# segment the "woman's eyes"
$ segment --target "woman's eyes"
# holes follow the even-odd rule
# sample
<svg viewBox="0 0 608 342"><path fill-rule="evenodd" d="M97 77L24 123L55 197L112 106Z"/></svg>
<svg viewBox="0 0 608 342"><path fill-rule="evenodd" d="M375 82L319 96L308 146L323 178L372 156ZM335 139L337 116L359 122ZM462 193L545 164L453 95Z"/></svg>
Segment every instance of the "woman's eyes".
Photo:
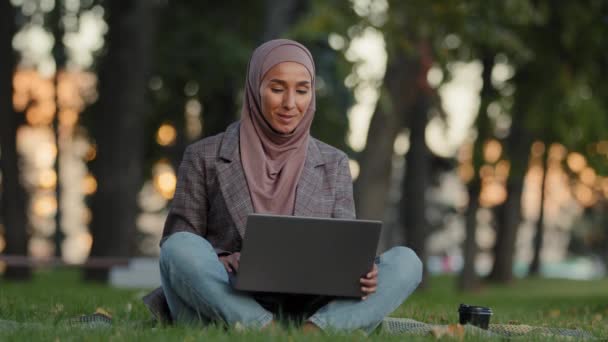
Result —
<svg viewBox="0 0 608 342"><path fill-rule="evenodd" d="M282 88L271 88L271 91L274 93L281 93L285 90ZM299 89L295 91L299 94L304 95L308 93L308 89Z"/></svg>

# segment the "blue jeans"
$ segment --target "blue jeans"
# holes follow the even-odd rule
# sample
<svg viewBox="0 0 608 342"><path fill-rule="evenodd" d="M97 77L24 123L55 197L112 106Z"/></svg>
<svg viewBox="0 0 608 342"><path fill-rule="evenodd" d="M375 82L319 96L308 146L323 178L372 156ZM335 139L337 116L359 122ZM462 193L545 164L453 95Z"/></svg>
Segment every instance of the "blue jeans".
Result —
<svg viewBox="0 0 608 342"><path fill-rule="evenodd" d="M259 301L250 294L234 290L229 284L228 275L209 242L197 235L185 232L171 234L161 247L160 266L162 285L173 319L178 323L217 322L232 326L239 325L250 328L262 328L276 318L277 313ZM376 261L379 270L377 291L364 300L356 299L331 298L304 318L324 330L351 331L359 329L369 333L377 327L385 317L397 308L420 284L422 273L422 263L411 249L399 246L386 251Z"/></svg>

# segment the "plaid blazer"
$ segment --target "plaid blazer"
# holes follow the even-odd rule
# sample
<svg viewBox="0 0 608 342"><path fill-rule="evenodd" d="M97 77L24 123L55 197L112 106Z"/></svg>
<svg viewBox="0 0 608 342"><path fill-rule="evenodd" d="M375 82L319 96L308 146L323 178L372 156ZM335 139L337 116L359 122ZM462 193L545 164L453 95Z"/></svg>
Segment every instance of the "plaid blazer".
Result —
<svg viewBox="0 0 608 342"><path fill-rule="evenodd" d="M199 141L189 146L186 150L178 172L178 178L175 193L162 235L161 244L173 233L185 231L200 235L210 242L218 254L240 251L245 230L247 216L254 212L244 172L241 164L239 144L239 121L229 126L225 132ZM312 137L309 142L306 158L296 191L294 216L298 216L354 219L356 215L353 197L352 180L349 169L348 158L345 153ZM159 320L169 321L168 310L160 288L143 298L146 305Z"/></svg>

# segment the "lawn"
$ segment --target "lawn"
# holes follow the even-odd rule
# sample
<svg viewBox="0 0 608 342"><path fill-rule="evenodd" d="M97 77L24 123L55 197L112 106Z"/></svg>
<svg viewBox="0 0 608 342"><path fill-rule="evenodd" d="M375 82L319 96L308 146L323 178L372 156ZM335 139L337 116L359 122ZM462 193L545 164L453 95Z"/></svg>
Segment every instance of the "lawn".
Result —
<svg viewBox="0 0 608 342"><path fill-rule="evenodd" d="M205 328L195 327L157 327L149 322L150 316L140 299L147 292L143 290L121 290L99 285L84 284L79 281L79 274L75 270L38 271L33 281L28 283L12 283L3 281L0 285L0 320L43 323L40 328L0 329L0 341L50 340L88 340L97 341L120 340L252 340L288 340L293 341L320 340L403 340L403 336L390 336L380 332L367 338L359 334L309 336L290 329L272 333L226 331L218 327ZM608 338L608 280L584 281L537 279L520 280L509 286L489 286L474 294L460 294L454 290L454 277L436 277L431 279L429 287L416 293L391 316L405 317L429 323L456 324L458 303L464 303L490 306L494 312L491 323L521 324L586 330L603 339ZM113 316L113 328L85 329L67 328L61 323L74 316L93 313L98 307L108 312ZM482 338L466 335L465 340L481 340ZM415 338L422 340L435 339L430 336Z"/></svg>

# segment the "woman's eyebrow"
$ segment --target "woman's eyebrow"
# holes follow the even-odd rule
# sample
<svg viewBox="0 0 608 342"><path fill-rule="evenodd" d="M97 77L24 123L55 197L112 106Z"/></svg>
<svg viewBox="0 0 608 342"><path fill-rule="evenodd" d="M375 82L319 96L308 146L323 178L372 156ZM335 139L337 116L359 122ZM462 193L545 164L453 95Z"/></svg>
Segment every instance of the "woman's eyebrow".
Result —
<svg viewBox="0 0 608 342"><path fill-rule="evenodd" d="M287 83L286 81L279 79L271 79L270 82L278 83L282 85L286 85ZM297 82L298 87L299 86L304 85L309 85L310 83L310 81L306 81L301 81Z"/></svg>

